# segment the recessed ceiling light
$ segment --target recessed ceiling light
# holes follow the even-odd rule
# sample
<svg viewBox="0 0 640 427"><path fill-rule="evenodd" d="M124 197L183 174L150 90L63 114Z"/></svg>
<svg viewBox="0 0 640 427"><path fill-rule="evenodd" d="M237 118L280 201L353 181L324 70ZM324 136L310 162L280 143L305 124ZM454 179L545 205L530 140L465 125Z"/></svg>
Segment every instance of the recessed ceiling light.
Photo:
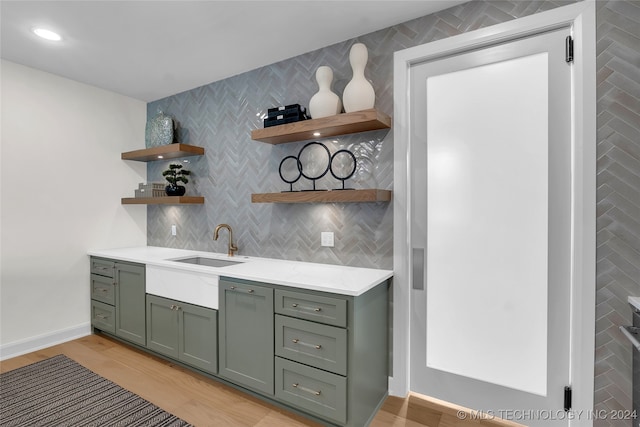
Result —
<svg viewBox="0 0 640 427"><path fill-rule="evenodd" d="M314 132L313 135L314 136L318 137L319 136L322 134L319 132Z"/></svg>
<svg viewBox="0 0 640 427"><path fill-rule="evenodd" d="M32 30L34 34L38 36L47 40L54 41L61 41L62 37L57 33L47 29L41 28L33 28Z"/></svg>
<svg viewBox="0 0 640 427"><path fill-rule="evenodd" d="M158 155L157 157L158 159L162 159L165 158L161 155Z"/></svg>

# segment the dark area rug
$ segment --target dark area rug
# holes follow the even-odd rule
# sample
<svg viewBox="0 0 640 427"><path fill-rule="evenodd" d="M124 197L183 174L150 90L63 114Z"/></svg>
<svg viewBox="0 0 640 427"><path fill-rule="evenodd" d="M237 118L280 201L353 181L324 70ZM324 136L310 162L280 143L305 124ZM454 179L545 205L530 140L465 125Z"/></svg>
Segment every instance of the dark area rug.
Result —
<svg viewBox="0 0 640 427"><path fill-rule="evenodd" d="M20 368L0 374L0 426L14 426L18 427L33 426L83 426L114 426L185 427L191 425L110 381L98 375L64 355L58 355L51 358Z"/></svg>

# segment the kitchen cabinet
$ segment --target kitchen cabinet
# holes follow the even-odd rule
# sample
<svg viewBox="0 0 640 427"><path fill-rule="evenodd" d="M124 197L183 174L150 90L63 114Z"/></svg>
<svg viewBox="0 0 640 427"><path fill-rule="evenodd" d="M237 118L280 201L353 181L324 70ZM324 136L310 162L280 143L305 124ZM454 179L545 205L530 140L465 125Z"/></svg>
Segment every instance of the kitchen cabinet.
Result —
<svg viewBox="0 0 640 427"><path fill-rule="evenodd" d="M217 373L217 311L203 307L153 295L147 294L146 299L146 314L147 348L213 374Z"/></svg>
<svg viewBox="0 0 640 427"><path fill-rule="evenodd" d="M273 288L260 284L233 279L221 278L219 284L219 374L232 382L272 396L274 392L274 339Z"/></svg>
<svg viewBox="0 0 640 427"><path fill-rule="evenodd" d="M94 327L136 344L146 346L145 307L145 265L97 258L91 257L91 294L92 300L91 311L91 320Z"/></svg>
<svg viewBox="0 0 640 427"><path fill-rule="evenodd" d="M296 411L324 424L351 427L368 425L387 396L389 368L388 332L389 282L383 274L365 279L373 271L365 270L353 276L353 268L345 269L339 280L333 267L292 263L291 271L301 284L292 286L270 282L268 261L263 271L264 281L252 281L210 273L165 265L144 265L146 259L126 252L125 261L116 260L116 251L91 254L91 311L94 330L118 337L152 353L175 361L211 378L218 379L279 406ZM345 282L339 290L311 290L302 286L317 286L319 276L326 287L335 286L335 282ZM155 256L166 251L164 258L176 258L175 250L159 248L144 249ZM353 291L358 279L366 281L366 289ZM311 284L303 283L311 274L315 278ZM229 268L228 275L241 274ZM283 268L279 260L272 268Z"/></svg>
<svg viewBox="0 0 640 427"><path fill-rule="evenodd" d="M281 286L228 278L220 278L220 317L219 327L220 345L220 375L239 385L248 387L280 402L329 423L345 426L360 426L368 424L387 395L388 367L387 317L388 291L387 281L382 283L362 295L355 297L298 289L293 290Z"/></svg>

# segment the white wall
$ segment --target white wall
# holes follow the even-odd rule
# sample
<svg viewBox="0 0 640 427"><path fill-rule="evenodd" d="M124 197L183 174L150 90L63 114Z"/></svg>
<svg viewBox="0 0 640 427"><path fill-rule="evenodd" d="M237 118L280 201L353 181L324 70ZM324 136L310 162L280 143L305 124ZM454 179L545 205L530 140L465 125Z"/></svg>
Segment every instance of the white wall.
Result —
<svg viewBox="0 0 640 427"><path fill-rule="evenodd" d="M0 226L0 357L5 358L18 353L89 332L89 262L86 252L90 249L146 245L146 208L142 206L122 206L119 198L131 196L138 183L146 180L146 163L121 161L120 152L144 148L144 130L146 119L146 103L10 62L1 61Z"/></svg>

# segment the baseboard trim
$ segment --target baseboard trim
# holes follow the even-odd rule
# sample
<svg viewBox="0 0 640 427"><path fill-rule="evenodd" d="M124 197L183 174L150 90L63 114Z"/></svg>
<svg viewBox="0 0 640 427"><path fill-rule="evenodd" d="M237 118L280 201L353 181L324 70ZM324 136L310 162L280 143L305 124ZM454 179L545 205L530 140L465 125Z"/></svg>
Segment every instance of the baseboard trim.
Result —
<svg viewBox="0 0 640 427"><path fill-rule="evenodd" d="M35 351L75 339L90 335L91 333L91 324L88 322L76 326L44 334L5 344L0 346L0 361Z"/></svg>

